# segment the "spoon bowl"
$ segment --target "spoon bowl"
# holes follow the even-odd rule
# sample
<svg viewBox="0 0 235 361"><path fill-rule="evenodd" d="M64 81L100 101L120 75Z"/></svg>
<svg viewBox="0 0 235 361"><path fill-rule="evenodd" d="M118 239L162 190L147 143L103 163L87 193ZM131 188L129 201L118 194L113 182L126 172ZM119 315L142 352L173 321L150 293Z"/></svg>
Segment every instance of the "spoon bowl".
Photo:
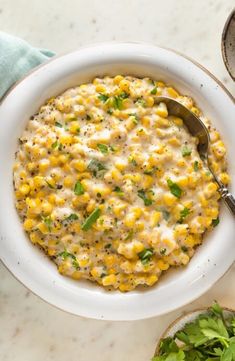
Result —
<svg viewBox="0 0 235 361"><path fill-rule="evenodd" d="M162 102L166 104L168 111L169 115L173 115L181 118L182 119L190 134L198 139L198 147L197 145L198 152L201 158L209 169L219 187L218 190L222 198L234 216L235 216L235 199L225 186L222 183L212 170L208 161L208 152L210 145L210 140L209 133L204 123L192 112L182 104L176 100L168 97L160 96L154 101L158 104Z"/></svg>

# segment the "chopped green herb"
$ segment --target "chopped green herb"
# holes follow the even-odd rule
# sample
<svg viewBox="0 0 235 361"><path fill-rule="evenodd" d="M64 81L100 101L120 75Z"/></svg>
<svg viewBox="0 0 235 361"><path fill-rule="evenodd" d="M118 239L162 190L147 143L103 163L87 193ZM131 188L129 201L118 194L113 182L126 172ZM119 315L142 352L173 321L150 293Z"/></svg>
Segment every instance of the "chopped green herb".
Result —
<svg viewBox="0 0 235 361"><path fill-rule="evenodd" d="M74 191L75 195L79 196L80 195L84 194L85 191L83 186L80 181L77 181L74 187Z"/></svg>
<svg viewBox="0 0 235 361"><path fill-rule="evenodd" d="M110 116L111 115L113 114L113 110L112 109L108 109L107 112Z"/></svg>
<svg viewBox="0 0 235 361"><path fill-rule="evenodd" d="M56 127L62 128L64 126L62 124L56 121L55 124Z"/></svg>
<svg viewBox="0 0 235 361"><path fill-rule="evenodd" d="M183 157L190 156L192 152L192 151L186 144L184 147L183 145L181 152Z"/></svg>
<svg viewBox="0 0 235 361"><path fill-rule="evenodd" d="M120 196L123 196L124 194L124 193L119 186L117 186L112 190L115 192Z"/></svg>
<svg viewBox="0 0 235 361"><path fill-rule="evenodd" d="M215 227L219 224L220 220L218 216L217 218L212 220L212 223L211 223L213 227Z"/></svg>
<svg viewBox="0 0 235 361"><path fill-rule="evenodd" d="M162 255L166 255L165 254L167 250L166 248L161 248L160 250L160 254Z"/></svg>
<svg viewBox="0 0 235 361"><path fill-rule="evenodd" d="M81 227L83 231L88 231L97 220L100 217L101 211L99 208L96 208L86 219L82 225L82 227Z"/></svg>
<svg viewBox="0 0 235 361"><path fill-rule="evenodd" d="M105 103L109 98L109 96L104 94L100 94L98 97L98 99Z"/></svg>
<svg viewBox="0 0 235 361"><path fill-rule="evenodd" d="M106 276L107 274L103 272L102 272L100 276L102 278Z"/></svg>
<svg viewBox="0 0 235 361"><path fill-rule="evenodd" d="M54 189L56 188L48 182L50 181L45 180L47 184L49 187L49 188Z"/></svg>
<svg viewBox="0 0 235 361"><path fill-rule="evenodd" d="M52 145L53 150L54 149L58 147L59 146L59 142L56 140Z"/></svg>
<svg viewBox="0 0 235 361"><path fill-rule="evenodd" d="M91 116L88 114L87 113L86 118L87 120L91 120Z"/></svg>
<svg viewBox="0 0 235 361"><path fill-rule="evenodd" d="M187 252L188 250L188 248L187 247L183 245L181 248L181 249L183 252Z"/></svg>
<svg viewBox="0 0 235 361"><path fill-rule="evenodd" d="M157 93L157 86L155 86L151 91L150 93L153 95L156 95Z"/></svg>
<svg viewBox="0 0 235 361"><path fill-rule="evenodd" d="M133 235L134 235L134 231L131 229L128 233L126 237L125 236L124 241L131 239L132 239Z"/></svg>
<svg viewBox="0 0 235 361"><path fill-rule="evenodd" d="M157 172L158 168L159 167L154 167L154 168L147 170L146 169L143 173L147 175L153 175L156 170Z"/></svg>
<svg viewBox="0 0 235 361"><path fill-rule="evenodd" d="M176 332L172 337L168 337L162 340L159 348L158 355L152 358L152 361L231 361L235 361L235 334L234 330L235 316L224 312L216 302L210 309L210 310L199 315L197 318L190 322L185 324L180 331Z"/></svg>
<svg viewBox="0 0 235 361"><path fill-rule="evenodd" d="M167 182L169 188L171 192L175 197L180 198L182 194L183 191L182 190L177 184L172 181L173 180L168 179Z"/></svg>
<svg viewBox="0 0 235 361"><path fill-rule="evenodd" d="M107 244L103 247L106 249L107 249L111 248L112 244L110 243L108 244Z"/></svg>
<svg viewBox="0 0 235 361"><path fill-rule="evenodd" d="M93 176L95 176L95 177L99 175L99 173L105 171L106 169L104 165L102 163L95 159L93 159L93 161L92 159L88 165L88 169L92 172Z"/></svg>
<svg viewBox="0 0 235 361"><path fill-rule="evenodd" d="M136 102L138 104L142 106L142 107L146 107L146 101L142 98L138 98Z"/></svg>
<svg viewBox="0 0 235 361"><path fill-rule="evenodd" d="M199 169L199 163L200 162L196 161L195 160L194 164L193 168L194 166L194 170L196 173Z"/></svg>
<svg viewBox="0 0 235 361"><path fill-rule="evenodd" d="M124 92L119 95L117 96L114 96L113 101L113 107L116 109L122 110L123 108L123 100L128 97L128 94Z"/></svg>
<svg viewBox="0 0 235 361"><path fill-rule="evenodd" d="M190 211L190 209L186 207L184 209L180 211L180 217L178 221L178 223L183 223L183 222L188 215L189 215Z"/></svg>
<svg viewBox="0 0 235 361"><path fill-rule="evenodd" d="M109 150L107 145L103 144L99 144L101 143L97 144L98 149L104 154L107 154Z"/></svg>
<svg viewBox="0 0 235 361"><path fill-rule="evenodd" d="M149 248L145 248L144 250L139 253L138 252L138 256L141 261L143 265L147 265L150 261L152 257L154 252L153 253L153 249Z"/></svg>
<svg viewBox="0 0 235 361"><path fill-rule="evenodd" d="M50 216L45 217L43 216L42 215L42 219L44 223L47 227L50 232L51 232L51 230L53 222Z"/></svg>
<svg viewBox="0 0 235 361"><path fill-rule="evenodd" d="M63 220L65 221L71 221L78 220L78 218L77 214L71 213L73 214L71 214L67 217Z"/></svg>
<svg viewBox="0 0 235 361"><path fill-rule="evenodd" d="M145 206L148 206L152 205L153 201L149 198L147 197L144 190L142 189L137 192L139 197L144 201Z"/></svg>
<svg viewBox="0 0 235 361"><path fill-rule="evenodd" d="M72 258L72 264L75 269L79 269L80 267L76 257L74 254L70 253L65 250L65 251L62 252L57 255L62 258L64 260L69 257Z"/></svg>

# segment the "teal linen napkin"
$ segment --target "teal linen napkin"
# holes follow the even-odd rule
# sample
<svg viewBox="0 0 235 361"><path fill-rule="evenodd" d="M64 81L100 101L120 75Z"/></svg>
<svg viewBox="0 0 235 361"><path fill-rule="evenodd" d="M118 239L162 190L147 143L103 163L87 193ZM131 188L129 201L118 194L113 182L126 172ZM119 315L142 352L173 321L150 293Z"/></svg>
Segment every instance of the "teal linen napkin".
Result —
<svg viewBox="0 0 235 361"><path fill-rule="evenodd" d="M18 80L22 77L27 74L27 72L38 65L47 60L55 54L49 50L43 49L39 49L35 48L30 45L25 41L21 39L2 32L0 32L0 98L4 95L7 90Z"/></svg>

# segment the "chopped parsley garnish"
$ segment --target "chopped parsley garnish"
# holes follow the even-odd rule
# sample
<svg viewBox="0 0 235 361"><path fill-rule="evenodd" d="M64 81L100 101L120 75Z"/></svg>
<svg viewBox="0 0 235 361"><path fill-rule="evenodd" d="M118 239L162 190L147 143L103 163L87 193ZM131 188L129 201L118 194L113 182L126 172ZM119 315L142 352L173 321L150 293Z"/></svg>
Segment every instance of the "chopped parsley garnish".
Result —
<svg viewBox="0 0 235 361"><path fill-rule="evenodd" d="M76 257L74 254L70 253L65 250L65 251L62 252L57 255L62 258L64 260L69 257L72 258L72 264L75 269L79 269L80 267Z"/></svg>
<svg viewBox="0 0 235 361"><path fill-rule="evenodd" d="M111 248L112 244L110 243L108 244L107 244L103 247L106 249L107 249Z"/></svg>
<svg viewBox="0 0 235 361"><path fill-rule="evenodd" d="M155 209L159 212L161 212L164 219L164 220L168 221L166 220L169 220L170 216L170 212L169 211L168 212L166 208L162 207L158 207Z"/></svg>
<svg viewBox="0 0 235 361"><path fill-rule="evenodd" d="M160 254L162 255L166 255L165 254L167 250L166 248L161 248L160 250Z"/></svg>
<svg viewBox="0 0 235 361"><path fill-rule="evenodd" d="M128 94L124 92L119 95L117 96L114 96L113 101L113 107L116 109L122 110L123 108L123 100L127 98L128 96Z"/></svg>
<svg viewBox="0 0 235 361"><path fill-rule="evenodd" d="M106 144L102 144L100 143L98 144L97 145L98 149L104 154L107 154L109 150L108 146Z"/></svg>
<svg viewBox="0 0 235 361"><path fill-rule="evenodd" d="M82 225L82 227L81 227L83 231L88 231L97 220L100 217L101 211L99 208L96 208L86 219Z"/></svg>
<svg viewBox="0 0 235 361"><path fill-rule="evenodd" d="M62 124L56 121L55 124L56 127L62 128L64 126Z"/></svg>
<svg viewBox="0 0 235 361"><path fill-rule="evenodd" d="M45 180L47 184L49 187L49 188L54 189L56 188L52 185L52 183L51 185L49 181Z"/></svg>
<svg viewBox="0 0 235 361"><path fill-rule="evenodd" d="M235 361L235 315L224 312L222 308L215 302L207 312L203 312L192 321L187 323L177 332L172 336L162 339L160 345L157 356L153 357L151 361Z"/></svg>
<svg viewBox="0 0 235 361"><path fill-rule="evenodd" d="M193 167L195 172L197 172L199 169L199 162L198 161L194 161L194 163Z"/></svg>
<svg viewBox="0 0 235 361"><path fill-rule="evenodd" d="M180 217L178 221L178 223L183 223L183 222L188 215L189 215L190 211L190 209L186 207L184 209L180 211Z"/></svg>
<svg viewBox="0 0 235 361"><path fill-rule="evenodd" d="M211 223L213 227L215 227L219 224L220 220L218 216L217 218L212 220L212 223Z"/></svg>
<svg viewBox="0 0 235 361"><path fill-rule="evenodd" d="M83 186L80 181L77 181L74 187L74 191L75 195L79 196L80 195L84 194L85 191Z"/></svg>
<svg viewBox="0 0 235 361"><path fill-rule="evenodd" d="M71 221L78 220L78 218L77 214L73 213L71 214L67 217L63 220L65 221Z"/></svg>
<svg viewBox="0 0 235 361"><path fill-rule="evenodd" d="M43 216L42 215L42 219L44 223L47 227L49 231L50 233L51 231L53 222L50 216L45 217Z"/></svg>
<svg viewBox="0 0 235 361"><path fill-rule="evenodd" d="M109 98L109 96L104 94L100 94L98 97L98 99L105 103Z"/></svg>
<svg viewBox="0 0 235 361"><path fill-rule="evenodd" d="M149 198L147 197L145 191L142 189L137 192L139 197L144 201L144 205L147 206L148 206L152 205L153 201Z"/></svg>
<svg viewBox="0 0 235 361"><path fill-rule="evenodd" d="M138 254L139 259L140 259L143 265L147 265L149 263L152 258L153 254L154 254L153 249L149 248L145 248L144 250L139 253Z"/></svg>
<svg viewBox="0 0 235 361"><path fill-rule="evenodd" d="M153 175L155 171L156 171L160 168L156 167L151 168L153 169L146 170L143 172L144 174L149 175Z"/></svg>
<svg viewBox="0 0 235 361"><path fill-rule="evenodd" d="M57 139L52 145L53 150L54 149L58 147L59 145L59 143Z"/></svg>
<svg viewBox="0 0 235 361"><path fill-rule="evenodd" d="M169 188L171 192L175 197L180 198L182 194L183 191L182 190L179 186L170 179L168 179L167 182Z"/></svg>
<svg viewBox="0 0 235 361"><path fill-rule="evenodd" d="M132 239L133 235L134 235L134 231L131 229L128 233L124 239L124 241L131 239Z"/></svg>
<svg viewBox="0 0 235 361"><path fill-rule="evenodd" d="M146 101L142 98L138 98L136 102L138 104L142 106L142 107L146 107Z"/></svg>
<svg viewBox="0 0 235 361"><path fill-rule="evenodd" d="M155 86L151 91L150 93L153 95L156 95L157 93L157 86Z"/></svg>
<svg viewBox="0 0 235 361"><path fill-rule="evenodd" d="M117 186L112 190L115 192L120 196L123 196L124 194L124 193L119 186Z"/></svg>
<svg viewBox="0 0 235 361"><path fill-rule="evenodd" d="M190 148L186 145L184 147L183 145L181 152L183 157L190 156L192 152L192 149Z"/></svg>
<svg viewBox="0 0 235 361"><path fill-rule="evenodd" d="M97 177L101 171L102 172L106 170L106 169L104 165L102 163L95 159L93 159L93 161L92 159L88 165L88 169L92 172L93 176Z"/></svg>

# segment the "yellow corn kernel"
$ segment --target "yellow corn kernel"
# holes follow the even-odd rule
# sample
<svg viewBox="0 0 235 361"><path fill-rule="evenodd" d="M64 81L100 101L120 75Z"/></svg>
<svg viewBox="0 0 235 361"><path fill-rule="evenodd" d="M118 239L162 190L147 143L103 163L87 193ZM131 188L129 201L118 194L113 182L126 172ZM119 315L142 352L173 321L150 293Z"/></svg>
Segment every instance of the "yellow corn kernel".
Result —
<svg viewBox="0 0 235 361"><path fill-rule="evenodd" d="M74 183L73 178L72 176L66 176L64 180L64 186L67 187L72 187L73 183Z"/></svg>
<svg viewBox="0 0 235 361"><path fill-rule="evenodd" d="M116 204L116 202L114 208L113 206L113 211L116 217L120 217L123 213L124 209L125 210L127 206L127 204L123 203Z"/></svg>
<svg viewBox="0 0 235 361"><path fill-rule="evenodd" d="M102 282L103 286L107 286L114 285L116 283L117 277L113 274L106 276L102 278Z"/></svg>
<svg viewBox="0 0 235 361"><path fill-rule="evenodd" d="M124 79L123 76L119 75L118 75L114 77L113 81L115 85L117 85Z"/></svg>
<svg viewBox="0 0 235 361"><path fill-rule="evenodd" d="M26 166L29 172L31 172L35 170L36 166L37 166L35 162L31 162L27 163L27 166Z"/></svg>
<svg viewBox="0 0 235 361"><path fill-rule="evenodd" d="M168 192L166 193L164 193L163 198L164 202L167 206L171 206L175 204L176 202L176 197L170 193Z"/></svg>
<svg viewBox="0 0 235 361"><path fill-rule="evenodd" d="M142 221L138 221L135 223L135 227L138 232L143 231L145 227L145 223Z"/></svg>
<svg viewBox="0 0 235 361"><path fill-rule="evenodd" d="M56 195L54 194L50 194L48 197L49 204L50 203L54 205L56 202Z"/></svg>
<svg viewBox="0 0 235 361"><path fill-rule="evenodd" d="M226 149L223 142L220 140L218 141L213 144L212 144L211 148L217 159L220 159L224 157L226 153Z"/></svg>
<svg viewBox="0 0 235 361"><path fill-rule="evenodd" d="M23 195L27 195L30 191L30 187L29 185L25 183L26 184L22 184L19 188L19 192Z"/></svg>
<svg viewBox="0 0 235 361"><path fill-rule="evenodd" d="M119 82L119 86L121 89L123 91L127 93L129 93L130 82L128 80L124 79Z"/></svg>
<svg viewBox="0 0 235 361"><path fill-rule="evenodd" d="M146 283L148 286L152 286L154 284L158 281L158 276L156 275L151 275L146 278Z"/></svg>
<svg viewBox="0 0 235 361"><path fill-rule="evenodd" d="M71 110L72 103L72 99L68 99L64 100L65 101L58 99L60 100L57 100L56 104L56 108L60 111L62 112L69 113Z"/></svg>
<svg viewBox="0 0 235 361"><path fill-rule="evenodd" d="M152 107L154 104L154 98L152 96L148 96L145 100L146 101L146 105L149 107Z"/></svg>
<svg viewBox="0 0 235 361"><path fill-rule="evenodd" d="M174 116L170 116L169 118L173 123L179 127L183 126L183 120L181 118Z"/></svg>
<svg viewBox="0 0 235 361"><path fill-rule="evenodd" d="M121 180L122 177L120 172L116 169L112 169L111 171L111 175L112 179L115 179L113 180L117 181Z"/></svg>
<svg viewBox="0 0 235 361"><path fill-rule="evenodd" d="M218 187L216 183L214 182L210 182L207 186L204 191L205 196L208 198L212 197L216 192Z"/></svg>
<svg viewBox="0 0 235 361"><path fill-rule="evenodd" d="M150 223L151 227L155 227L159 222L161 217L161 212L155 211L154 211L151 216L151 218Z"/></svg>
<svg viewBox="0 0 235 361"><path fill-rule="evenodd" d="M148 175L144 175L143 178L142 184L144 189L146 189L152 186L153 182L154 182L154 178L152 176Z"/></svg>
<svg viewBox="0 0 235 361"><path fill-rule="evenodd" d="M87 255L83 255L82 258L79 258L79 266L84 267L85 267L89 264L90 260L89 256Z"/></svg>
<svg viewBox="0 0 235 361"><path fill-rule="evenodd" d="M53 207L49 202L45 201L44 201L41 206L42 210L43 213L47 215L51 213L53 209Z"/></svg>
<svg viewBox="0 0 235 361"><path fill-rule="evenodd" d="M126 129L130 131L131 130L135 128L136 124L136 120L134 116L130 116L127 120L125 124Z"/></svg>
<svg viewBox="0 0 235 361"><path fill-rule="evenodd" d="M72 232L76 232L76 233L80 232L81 228L80 224L77 222L75 222L71 224L70 227L70 231ZM75 250L72 252L76 252ZM75 244L74 246L76 246Z"/></svg>
<svg viewBox="0 0 235 361"><path fill-rule="evenodd" d="M56 167L59 163L59 161L58 157L51 155L49 158L49 159L51 166L52 166Z"/></svg>
<svg viewBox="0 0 235 361"><path fill-rule="evenodd" d="M56 205L61 206L63 206L65 203L65 199L61 198L63 197L58 197L57 195L56 200Z"/></svg>
<svg viewBox="0 0 235 361"><path fill-rule="evenodd" d="M156 114L162 118L166 118L168 115L168 111L165 103L161 103L157 106L156 110ZM170 123L169 122L165 123L163 121L163 125L166 124Z"/></svg>
<svg viewBox="0 0 235 361"><path fill-rule="evenodd" d="M181 187L187 187L188 185L188 177L182 177L177 180L177 184Z"/></svg>
<svg viewBox="0 0 235 361"><path fill-rule="evenodd" d="M100 93L104 93L106 90L105 86L102 84L98 84L97 86L96 84L95 90L96 88L96 92Z"/></svg>
<svg viewBox="0 0 235 361"><path fill-rule="evenodd" d="M75 169L80 172L84 172L86 169L86 165L85 161L84 161L80 159L78 160L73 161L73 163L72 164Z"/></svg>
<svg viewBox="0 0 235 361"><path fill-rule="evenodd" d="M64 145L70 146L69 145L73 144L73 139L71 135L65 134L61 136L60 138L60 142L63 146Z"/></svg>
<svg viewBox="0 0 235 361"><path fill-rule="evenodd" d="M135 218L133 214L127 214L124 220L124 225L129 228L130 228L134 227L136 219Z"/></svg>
<svg viewBox="0 0 235 361"><path fill-rule="evenodd" d="M25 220L23 225L25 230L28 231L32 230L32 227L33 229L36 223L35 220L28 218Z"/></svg>
<svg viewBox="0 0 235 361"><path fill-rule="evenodd" d="M93 277L96 278L100 277L100 269L96 267L94 267L90 270L92 271L90 272Z"/></svg>
<svg viewBox="0 0 235 361"><path fill-rule="evenodd" d="M69 129L71 133L76 134L78 134L80 132L80 128L79 123L78 121L72 121L70 124L70 125Z"/></svg>
<svg viewBox="0 0 235 361"><path fill-rule="evenodd" d="M73 198L72 203L73 206L76 207L80 206L81 204L85 204L89 202L90 198L89 194L86 191L85 193L79 196Z"/></svg>
<svg viewBox="0 0 235 361"><path fill-rule="evenodd" d="M195 238L191 235L189 235L185 238L184 242L185 246L192 248L194 247L196 243Z"/></svg>
<svg viewBox="0 0 235 361"><path fill-rule="evenodd" d="M46 224L42 222L41 222L37 225L37 229L39 229L41 233L46 234L49 232L48 228Z"/></svg>
<svg viewBox="0 0 235 361"><path fill-rule="evenodd" d="M181 144L179 139L175 137L173 137L169 139L168 142L170 145L175 146L180 146L180 144Z"/></svg>
<svg viewBox="0 0 235 361"><path fill-rule="evenodd" d="M104 260L106 266L109 267L113 267L115 264L116 263L116 259L114 255L105 255Z"/></svg>
<svg viewBox="0 0 235 361"><path fill-rule="evenodd" d="M46 172L48 168L50 163L49 160L44 160L40 162L39 165L39 170L41 173L45 173Z"/></svg>
<svg viewBox="0 0 235 361"><path fill-rule="evenodd" d="M95 209L97 205L95 201L96 200L91 199L89 203L86 208L87 212L90 213ZM101 206L98 207L101 209Z"/></svg>
<svg viewBox="0 0 235 361"><path fill-rule="evenodd" d="M175 98L179 97L179 95L177 91L171 87L168 87L167 90L169 96L173 98Z"/></svg>
<svg viewBox="0 0 235 361"><path fill-rule="evenodd" d="M119 160L115 162L115 166L118 170L122 172L123 171L126 169L128 164L127 163L120 160Z"/></svg>
<svg viewBox="0 0 235 361"><path fill-rule="evenodd" d="M78 280L82 277L82 273L78 271L74 271L71 276L73 279Z"/></svg>
<svg viewBox="0 0 235 361"><path fill-rule="evenodd" d="M150 117L146 116L145 116L141 118L141 121L142 125L146 127L147 128L151 127L150 126L151 121Z"/></svg>
<svg viewBox="0 0 235 361"><path fill-rule="evenodd" d="M30 238L31 242L35 244L38 243L39 243L40 239L39 235L35 232L31 232L30 234Z"/></svg>
<svg viewBox="0 0 235 361"><path fill-rule="evenodd" d="M213 219L217 218L219 213L219 212L218 208L210 207L212 208L206 208L205 211L206 216L211 217Z"/></svg>
<svg viewBox="0 0 235 361"><path fill-rule="evenodd" d="M164 260L158 260L157 263L157 267L161 270L163 271L168 269L169 268L169 264L168 263L163 261Z"/></svg>
<svg viewBox="0 0 235 361"><path fill-rule="evenodd" d="M224 184L227 185L230 183L230 177L227 173L223 172L225 173L221 173L219 176L220 181Z"/></svg>
<svg viewBox="0 0 235 361"><path fill-rule="evenodd" d="M180 224L176 226L174 230L174 237L176 238L180 238L178 237L184 236L184 238L187 234L188 233L187 226L182 224L182 225Z"/></svg>

